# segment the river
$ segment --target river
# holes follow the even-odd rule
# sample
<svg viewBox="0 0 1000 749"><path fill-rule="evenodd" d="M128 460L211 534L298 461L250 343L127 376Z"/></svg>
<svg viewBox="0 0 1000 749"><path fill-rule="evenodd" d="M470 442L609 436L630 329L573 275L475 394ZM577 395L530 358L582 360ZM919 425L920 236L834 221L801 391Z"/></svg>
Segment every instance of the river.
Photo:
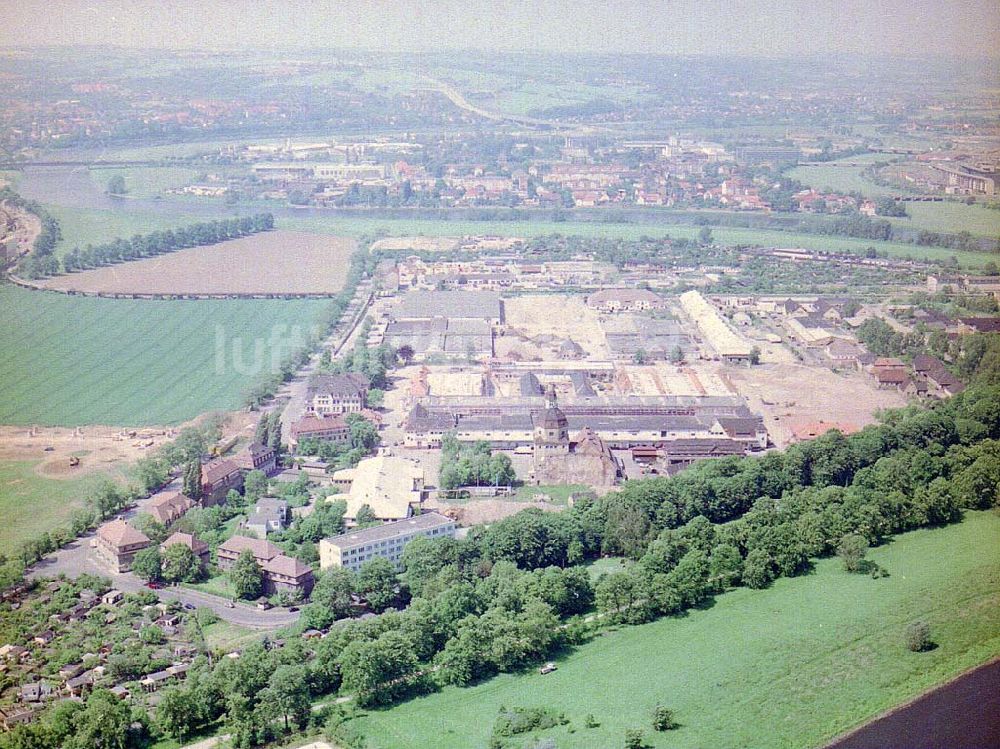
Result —
<svg viewBox="0 0 1000 749"><path fill-rule="evenodd" d="M877 719L829 745L825 749L883 749L892 748L921 749L988 749L1000 747L1000 660L994 660L926 694L903 707Z"/></svg>

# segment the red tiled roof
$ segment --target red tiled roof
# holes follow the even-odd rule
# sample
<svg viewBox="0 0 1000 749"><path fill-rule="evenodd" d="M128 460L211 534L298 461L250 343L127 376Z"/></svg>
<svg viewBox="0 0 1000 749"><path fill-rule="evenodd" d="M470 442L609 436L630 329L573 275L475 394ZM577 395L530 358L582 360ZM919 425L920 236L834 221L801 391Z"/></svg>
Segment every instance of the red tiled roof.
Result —
<svg viewBox="0 0 1000 749"><path fill-rule="evenodd" d="M150 539L144 534L137 530L121 519L117 519L104 524L97 529L97 535L103 540L112 545L119 548L144 543L149 543Z"/></svg>
<svg viewBox="0 0 1000 749"><path fill-rule="evenodd" d="M214 484L234 473L240 470L237 464L230 459L222 458L207 463L202 466L202 479L204 483Z"/></svg>
<svg viewBox="0 0 1000 749"><path fill-rule="evenodd" d="M180 532L175 532L161 544L161 549L165 549L172 545L181 544L192 550L196 555L204 552L208 550L208 544L191 534Z"/></svg>
<svg viewBox="0 0 1000 749"><path fill-rule="evenodd" d="M297 559L283 554L279 554L266 562L262 567L265 572L293 578L298 578L311 572L311 568L307 565Z"/></svg>
<svg viewBox="0 0 1000 749"><path fill-rule="evenodd" d="M348 429L347 425L343 417L339 415L325 417L313 416L305 416L294 424L292 426L291 431L293 435L299 435L338 429Z"/></svg>
<svg viewBox="0 0 1000 749"><path fill-rule="evenodd" d="M234 536L229 539L219 546L219 551L227 552L238 555L247 549L251 550L257 560L269 560L281 554L280 549L268 541L244 536Z"/></svg>

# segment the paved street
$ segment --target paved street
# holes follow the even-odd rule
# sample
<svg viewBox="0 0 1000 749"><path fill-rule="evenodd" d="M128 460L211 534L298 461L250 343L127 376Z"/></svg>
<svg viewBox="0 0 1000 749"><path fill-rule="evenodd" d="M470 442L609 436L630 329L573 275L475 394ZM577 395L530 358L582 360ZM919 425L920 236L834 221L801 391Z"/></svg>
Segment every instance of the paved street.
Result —
<svg viewBox="0 0 1000 749"><path fill-rule="evenodd" d="M96 563L90 543L95 534L91 533L78 539L33 566L28 573L28 578L49 578L64 574L68 577L76 577L85 573L109 578L112 586L125 592L134 592L148 589L143 581L131 573L114 573ZM296 621L300 614L281 609L262 611L251 605L238 603L232 608L226 607L227 599L182 587L167 587L151 591L164 601L175 600L185 604L212 609L223 620L237 625L255 629L271 630L290 625Z"/></svg>

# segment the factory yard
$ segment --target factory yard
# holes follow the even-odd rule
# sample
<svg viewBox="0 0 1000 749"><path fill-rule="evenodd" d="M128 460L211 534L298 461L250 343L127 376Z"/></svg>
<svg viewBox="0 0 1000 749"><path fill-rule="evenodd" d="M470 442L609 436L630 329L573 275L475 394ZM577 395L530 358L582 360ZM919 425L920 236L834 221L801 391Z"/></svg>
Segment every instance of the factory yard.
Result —
<svg viewBox="0 0 1000 749"><path fill-rule="evenodd" d="M830 428L835 425L859 429L875 421L875 413L881 409L903 407L908 401L898 390L880 390L863 374L854 372L836 373L822 367L797 364L763 364L752 368L726 368L724 374L732 383L736 391L746 398L751 409L764 415L770 438L776 446L783 447L796 440L796 432L803 434L823 422Z"/></svg>
<svg viewBox="0 0 1000 749"><path fill-rule="evenodd" d="M39 284L46 289L108 295L194 295L203 296L252 295L331 294L340 291L346 280L351 254L357 245L353 239L287 231L272 231L202 247L190 248L159 256L55 277Z"/></svg>
<svg viewBox="0 0 1000 749"><path fill-rule="evenodd" d="M504 305L508 335L515 331L534 343L548 341L552 338L569 339L577 343L592 359L605 359L609 357L607 342L597 312L587 307L582 296L555 295L527 295L504 299Z"/></svg>

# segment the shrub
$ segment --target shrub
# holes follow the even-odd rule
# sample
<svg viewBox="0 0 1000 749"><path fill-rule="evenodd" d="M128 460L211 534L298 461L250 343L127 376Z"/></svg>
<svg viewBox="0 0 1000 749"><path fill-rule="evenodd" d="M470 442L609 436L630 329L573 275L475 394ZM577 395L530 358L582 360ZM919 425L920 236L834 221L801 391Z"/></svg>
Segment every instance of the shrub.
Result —
<svg viewBox="0 0 1000 749"><path fill-rule="evenodd" d="M625 734L625 749L644 749L645 745L644 738L642 731L637 729L626 729Z"/></svg>
<svg viewBox="0 0 1000 749"><path fill-rule="evenodd" d="M912 623L907 627L906 634L906 643L909 650L913 652L921 652L930 649L932 643L930 637L930 629L928 624L923 621L917 621Z"/></svg>
<svg viewBox="0 0 1000 749"><path fill-rule="evenodd" d="M660 732L671 730L677 727L672 710L662 705L657 704L653 712L653 729Z"/></svg>

